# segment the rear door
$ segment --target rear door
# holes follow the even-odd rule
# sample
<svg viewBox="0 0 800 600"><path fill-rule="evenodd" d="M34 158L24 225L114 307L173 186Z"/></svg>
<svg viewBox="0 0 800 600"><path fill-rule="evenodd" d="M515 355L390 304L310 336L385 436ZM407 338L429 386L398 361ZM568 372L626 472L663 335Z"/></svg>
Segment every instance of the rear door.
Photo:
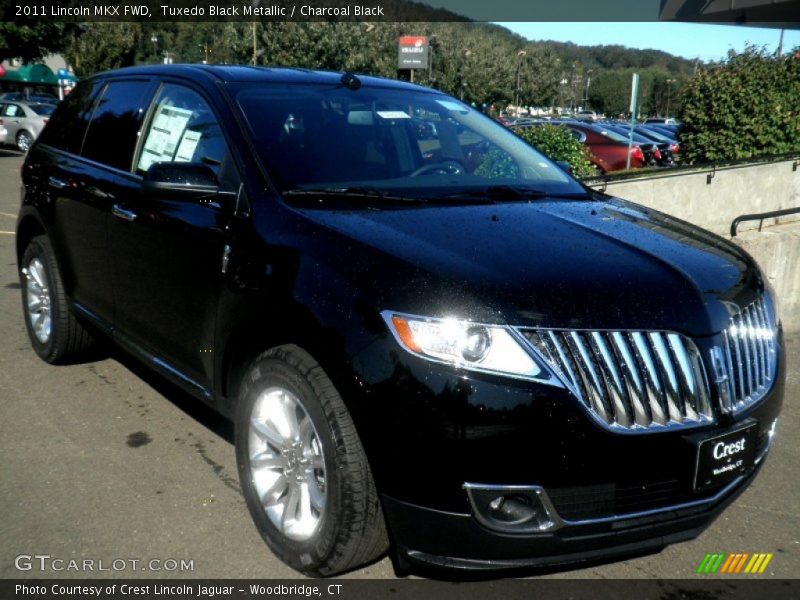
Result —
<svg viewBox="0 0 800 600"><path fill-rule="evenodd" d="M117 308L115 324L119 335L143 349L186 384L205 395L210 390L213 372L214 329L218 297L223 283L222 265L227 236L226 226L233 213L233 207L213 200L190 201L133 194L115 199L109 231ZM199 162L210 166L216 173L223 189L235 196L240 180L218 119L210 103L199 91L178 83L164 83L158 91L142 134L134 171L139 177L155 162Z"/></svg>
<svg viewBox="0 0 800 600"><path fill-rule="evenodd" d="M16 145L16 138L22 124L25 115L21 106L15 103L8 103L3 106L0 116L2 119L8 132L7 137L7 143L11 145Z"/></svg>
<svg viewBox="0 0 800 600"><path fill-rule="evenodd" d="M102 85L98 92L87 128L79 140L65 141L80 146L81 159L54 163L49 185L59 195L54 208L63 249L68 253L71 270L71 297L78 312L104 326L113 323L114 305L111 265L108 243L108 218L113 205L119 199L139 192L139 181L131 172L134 151L146 108L155 86L148 79L133 80L113 80ZM42 141L47 141L49 128L45 128ZM74 134L82 135L80 129Z"/></svg>

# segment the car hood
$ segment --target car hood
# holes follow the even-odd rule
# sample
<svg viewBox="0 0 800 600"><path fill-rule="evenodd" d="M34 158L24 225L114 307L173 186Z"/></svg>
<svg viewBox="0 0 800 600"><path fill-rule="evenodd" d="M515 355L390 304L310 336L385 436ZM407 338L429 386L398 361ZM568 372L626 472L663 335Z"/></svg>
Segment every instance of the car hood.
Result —
<svg viewBox="0 0 800 600"><path fill-rule="evenodd" d="M671 330L695 336L712 335L727 327L731 306L748 304L764 286L752 259L738 247L706 231L653 210L614 198L602 200L553 200L464 206L440 205L391 210L301 210L302 215L326 231L330 245L322 244L320 259L347 275L359 288L367 288L378 308L434 316L452 316L524 326L597 329L648 329Z"/></svg>

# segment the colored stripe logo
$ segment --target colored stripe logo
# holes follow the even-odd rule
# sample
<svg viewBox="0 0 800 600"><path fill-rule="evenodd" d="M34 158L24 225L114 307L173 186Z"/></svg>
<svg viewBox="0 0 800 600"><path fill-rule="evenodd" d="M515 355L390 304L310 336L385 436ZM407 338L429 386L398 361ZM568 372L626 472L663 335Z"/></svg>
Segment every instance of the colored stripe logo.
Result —
<svg viewBox="0 0 800 600"><path fill-rule="evenodd" d="M773 553L707 553L697 568L696 572L702 574L763 574L773 557Z"/></svg>

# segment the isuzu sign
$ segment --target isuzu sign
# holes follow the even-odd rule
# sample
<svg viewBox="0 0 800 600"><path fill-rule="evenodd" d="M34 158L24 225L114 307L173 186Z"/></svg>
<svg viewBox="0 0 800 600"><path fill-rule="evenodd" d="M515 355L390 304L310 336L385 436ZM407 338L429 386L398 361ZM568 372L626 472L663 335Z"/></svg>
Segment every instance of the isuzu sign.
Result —
<svg viewBox="0 0 800 600"><path fill-rule="evenodd" d="M404 36L399 38L398 55L398 69L428 69L428 41L426 36Z"/></svg>

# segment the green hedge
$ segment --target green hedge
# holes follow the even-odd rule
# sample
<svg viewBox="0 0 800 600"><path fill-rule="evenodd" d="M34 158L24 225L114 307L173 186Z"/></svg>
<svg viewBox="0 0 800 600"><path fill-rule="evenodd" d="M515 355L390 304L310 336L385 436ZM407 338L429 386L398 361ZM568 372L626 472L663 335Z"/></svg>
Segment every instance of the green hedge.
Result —
<svg viewBox="0 0 800 600"><path fill-rule="evenodd" d="M684 127L680 135L682 159L692 163L712 161L743 159L800 151L800 60L794 52L780 59L770 55L763 49L749 47L741 54L730 53L726 61L698 72L685 88L681 117Z"/></svg>
<svg viewBox="0 0 800 600"><path fill-rule="evenodd" d="M597 171L589 161L588 149L580 142L574 138L566 127L555 125L545 125L541 126L528 127L517 130L518 135L553 161L564 161L570 164L574 175L579 178L590 177L596 175Z"/></svg>

